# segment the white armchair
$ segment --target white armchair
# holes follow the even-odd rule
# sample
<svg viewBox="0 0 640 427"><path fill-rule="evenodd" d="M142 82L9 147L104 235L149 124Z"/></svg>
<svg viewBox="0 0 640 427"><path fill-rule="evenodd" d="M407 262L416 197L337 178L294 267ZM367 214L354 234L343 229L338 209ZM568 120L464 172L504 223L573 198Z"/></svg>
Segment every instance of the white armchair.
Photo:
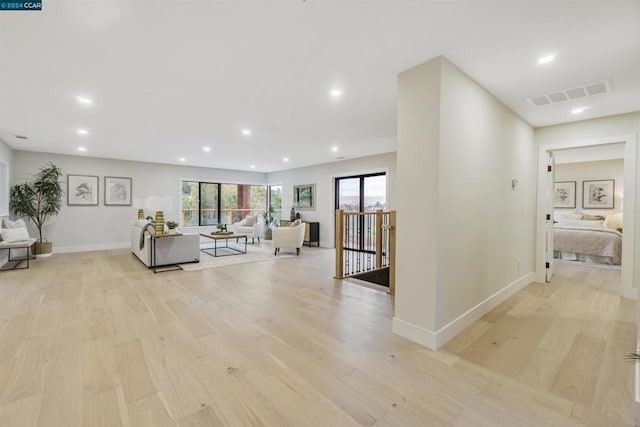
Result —
<svg viewBox="0 0 640 427"><path fill-rule="evenodd" d="M300 249L303 244L305 232L305 224L302 223L293 227L277 227L272 230L272 239L274 250L275 248L274 255L277 255L281 248L296 248L296 255L300 255Z"/></svg>
<svg viewBox="0 0 640 427"><path fill-rule="evenodd" d="M242 220L234 224L228 225L228 230L234 233L246 235L247 239L251 238L253 243L255 243L255 238L257 238L260 244L260 234L263 224L260 217L256 216L247 216Z"/></svg>

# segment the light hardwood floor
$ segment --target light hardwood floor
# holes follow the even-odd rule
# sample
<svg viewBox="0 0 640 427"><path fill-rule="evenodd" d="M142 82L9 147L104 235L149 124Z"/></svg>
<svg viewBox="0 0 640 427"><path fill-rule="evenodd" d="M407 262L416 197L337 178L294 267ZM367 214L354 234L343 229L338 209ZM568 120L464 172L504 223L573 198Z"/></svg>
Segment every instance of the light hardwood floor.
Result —
<svg viewBox="0 0 640 427"><path fill-rule="evenodd" d="M390 333L394 301L385 293L332 278L333 251L305 247L300 257L200 271L153 274L126 250L60 255L33 262L30 270L0 273L0 426L215 426L219 425L324 426L398 426L595 425L628 419L630 373L609 343L625 344L636 331L630 320L636 307L604 293L591 298L575 287L532 285L469 329L444 351L434 352ZM567 299L569 314L589 305L596 307L591 317L578 321L570 316L551 319L559 299ZM588 356L585 367L600 367L601 381L579 371L572 358L561 358L557 353ZM520 347L515 353L526 370L497 350ZM569 386L572 377L578 377L579 388ZM520 331L527 332L518 340L509 338ZM487 335L498 345L477 338Z"/></svg>
<svg viewBox="0 0 640 427"><path fill-rule="evenodd" d="M564 398L574 403L572 416L591 425L634 425L633 390L634 366L625 361L625 355L636 350L636 301L620 298L616 292L620 288L621 270L584 266L571 263L557 263L551 284L532 284L497 307L445 346L444 350L459 356L462 360L476 364L545 392ZM606 422L597 416L606 416Z"/></svg>

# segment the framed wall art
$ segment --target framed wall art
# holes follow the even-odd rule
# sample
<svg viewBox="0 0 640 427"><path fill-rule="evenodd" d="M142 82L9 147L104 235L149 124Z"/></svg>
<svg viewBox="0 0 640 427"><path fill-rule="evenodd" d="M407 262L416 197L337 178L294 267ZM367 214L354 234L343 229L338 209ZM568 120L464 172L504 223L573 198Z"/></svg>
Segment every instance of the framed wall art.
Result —
<svg viewBox="0 0 640 427"><path fill-rule="evenodd" d="M67 175L67 204L70 206L98 206L99 186L99 176L73 175Z"/></svg>
<svg viewBox="0 0 640 427"><path fill-rule="evenodd" d="M612 180L593 180L583 181L583 209L614 209L615 180L611 179Z"/></svg>
<svg viewBox="0 0 640 427"><path fill-rule="evenodd" d="M315 184L307 184L303 185L294 185L293 190L294 190L293 199L294 204L296 207L296 209L303 210L315 210L315 196L316 198L315 189Z"/></svg>
<svg viewBox="0 0 640 427"><path fill-rule="evenodd" d="M576 181L568 181L564 182L554 182L554 208L567 208L576 209Z"/></svg>
<svg viewBox="0 0 640 427"><path fill-rule="evenodd" d="M131 206L132 202L132 179L123 177L114 177L104 176L104 202L105 206Z"/></svg>

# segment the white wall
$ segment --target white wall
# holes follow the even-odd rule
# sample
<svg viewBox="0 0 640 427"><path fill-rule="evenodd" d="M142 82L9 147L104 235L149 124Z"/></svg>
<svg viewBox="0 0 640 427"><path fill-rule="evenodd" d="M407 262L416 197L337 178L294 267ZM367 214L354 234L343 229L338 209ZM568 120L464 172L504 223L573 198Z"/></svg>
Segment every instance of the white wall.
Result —
<svg viewBox="0 0 640 427"><path fill-rule="evenodd" d="M437 223L440 210L437 202L438 190L440 112L441 60L436 59L407 70L398 76L398 126L397 159L398 177L395 189L397 210L396 252L396 288L394 330L398 334L398 325L404 325L401 335L427 345L422 338L423 332L435 330L436 304L437 241Z"/></svg>
<svg viewBox="0 0 640 427"><path fill-rule="evenodd" d="M379 155L340 161L313 166L276 172L267 174L267 180L270 185L283 184L283 218L287 219L293 202L293 186L303 184L316 184L316 211L300 211L303 219L309 221L316 221L320 223L320 246L325 247L334 247L335 191L334 181L335 177L352 175L371 172L387 172L388 179L387 192L387 202L389 209L395 209L394 193L396 172L396 153L388 153Z"/></svg>
<svg viewBox="0 0 640 427"><path fill-rule="evenodd" d="M173 200L173 210L165 213L165 220L179 220L181 180L186 179L227 183L266 184L266 174L259 173L125 161L76 156L57 155L22 151L14 151L12 182L17 183L24 181L41 166L50 161L61 168L66 182L66 174L87 175L96 175L100 177L99 184L100 190L98 206L67 206L66 195L60 215L49 219L44 228L45 237L54 243L54 252L73 251L125 247L129 245L131 223L137 218L137 206L133 205L128 207L104 206L104 176L132 177L132 199L145 198L152 195L170 196Z"/></svg>
<svg viewBox="0 0 640 427"><path fill-rule="evenodd" d="M13 160L13 151L4 141L0 140L0 219L4 216L8 215L8 205L10 186L11 171Z"/></svg>
<svg viewBox="0 0 640 427"><path fill-rule="evenodd" d="M439 347L499 303L531 281L535 264L536 148L531 127L478 84L444 58L437 58L400 74L398 93L398 233L398 267L394 332L433 348ZM510 185L514 177L519 183L514 190Z"/></svg>
<svg viewBox="0 0 640 427"><path fill-rule="evenodd" d="M554 211L563 213L580 212L586 212L592 214L598 214L602 213L608 215L615 212L621 212L624 192L624 160L620 159L612 160L581 162L557 164L555 171L555 182L568 181L576 181L576 209L557 209ZM610 179L615 179L615 192L614 209L601 210L583 209L583 181L588 180L607 180Z"/></svg>
<svg viewBox="0 0 640 427"><path fill-rule="evenodd" d="M9 182L13 161L13 150L0 139L0 226L3 218L8 216L8 206L10 186L10 180ZM0 266L4 264L7 260L7 251L3 251L0 254Z"/></svg>
<svg viewBox="0 0 640 427"><path fill-rule="evenodd" d="M636 135L640 133L640 112L624 114L563 124L539 128L535 128L535 140L538 145L545 145L562 142L587 140L596 138L632 134Z"/></svg>

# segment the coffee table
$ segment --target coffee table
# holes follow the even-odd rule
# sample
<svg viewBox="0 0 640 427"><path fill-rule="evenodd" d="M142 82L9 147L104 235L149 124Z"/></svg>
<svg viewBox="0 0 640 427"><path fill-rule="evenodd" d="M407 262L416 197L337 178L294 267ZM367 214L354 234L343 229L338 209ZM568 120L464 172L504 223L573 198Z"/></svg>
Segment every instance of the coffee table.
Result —
<svg viewBox="0 0 640 427"><path fill-rule="evenodd" d="M215 257L245 254L247 253L247 235L243 234L212 234L200 233L200 236L214 240L214 248L203 248L201 251ZM244 239L244 250L229 246L228 243L230 239ZM225 246L218 246L218 241L225 241ZM230 253L224 253L218 254L219 249L225 252L232 252Z"/></svg>

